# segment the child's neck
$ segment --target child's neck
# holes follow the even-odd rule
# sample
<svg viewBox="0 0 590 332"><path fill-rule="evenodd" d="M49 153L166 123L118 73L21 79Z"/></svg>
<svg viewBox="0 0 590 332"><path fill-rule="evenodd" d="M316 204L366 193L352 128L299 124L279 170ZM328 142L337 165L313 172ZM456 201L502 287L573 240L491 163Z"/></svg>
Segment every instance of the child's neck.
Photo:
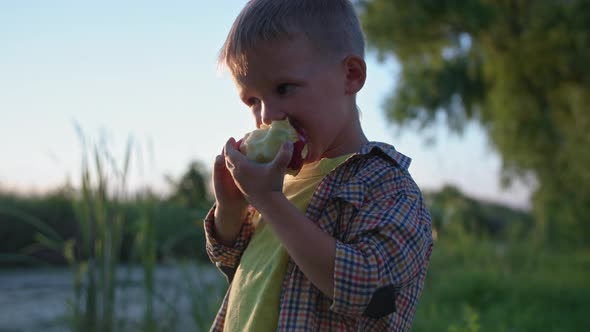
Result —
<svg viewBox="0 0 590 332"><path fill-rule="evenodd" d="M347 154L360 152L363 146L365 146L368 142L368 140L364 133L362 129L359 121L355 121L353 126L348 130L337 138L338 144L336 144L330 149L324 153L323 157L329 158L333 158Z"/></svg>

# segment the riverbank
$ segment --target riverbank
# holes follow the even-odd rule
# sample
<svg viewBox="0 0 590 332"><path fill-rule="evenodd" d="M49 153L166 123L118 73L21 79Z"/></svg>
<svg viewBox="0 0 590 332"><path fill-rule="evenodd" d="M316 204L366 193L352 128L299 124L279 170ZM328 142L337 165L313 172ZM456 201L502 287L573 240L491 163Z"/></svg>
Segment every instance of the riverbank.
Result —
<svg viewBox="0 0 590 332"><path fill-rule="evenodd" d="M57 268L23 268L0 271L0 332L30 332L42 331L47 332L68 331L70 310L73 297L73 274L67 266ZM159 265L155 272L155 295L157 299L154 306L155 317L162 330L199 331L210 323L209 319L210 313L195 313L195 306L216 308L225 287L223 277L213 266L197 265ZM117 293L116 318L119 326L125 331L144 331L142 326L145 304L145 295L142 270L140 266L120 266L117 271Z"/></svg>

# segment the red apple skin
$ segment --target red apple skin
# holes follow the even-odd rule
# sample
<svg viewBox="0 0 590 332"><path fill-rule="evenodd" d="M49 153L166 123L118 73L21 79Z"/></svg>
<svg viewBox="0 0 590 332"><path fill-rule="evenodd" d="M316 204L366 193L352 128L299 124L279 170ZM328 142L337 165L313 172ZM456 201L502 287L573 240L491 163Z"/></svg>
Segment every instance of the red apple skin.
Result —
<svg viewBox="0 0 590 332"><path fill-rule="evenodd" d="M297 172L302 168L306 156L302 154L306 144L305 139L299 134L299 140L293 143L293 151L292 156L290 162L287 167L290 170Z"/></svg>

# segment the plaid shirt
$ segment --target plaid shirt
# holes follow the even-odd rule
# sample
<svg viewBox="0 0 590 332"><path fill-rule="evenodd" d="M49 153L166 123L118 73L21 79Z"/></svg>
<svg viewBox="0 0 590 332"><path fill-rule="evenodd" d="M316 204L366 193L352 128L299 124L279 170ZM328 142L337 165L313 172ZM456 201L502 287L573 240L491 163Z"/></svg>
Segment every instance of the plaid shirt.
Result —
<svg viewBox="0 0 590 332"><path fill-rule="evenodd" d="M431 221L422 194L408 172L408 168L411 160L386 143L370 142L324 178L317 188L305 214L324 231L336 239L336 250L333 299L328 298L312 284L291 259L288 265L280 297L280 310L277 331L409 331L424 282L432 248ZM213 237L213 208L204 221L207 242L206 247L209 257L226 276L231 283L210 331L223 331L228 296L233 286L231 281L241 256L254 231L251 221L252 212L247 218L233 247L222 246Z"/></svg>

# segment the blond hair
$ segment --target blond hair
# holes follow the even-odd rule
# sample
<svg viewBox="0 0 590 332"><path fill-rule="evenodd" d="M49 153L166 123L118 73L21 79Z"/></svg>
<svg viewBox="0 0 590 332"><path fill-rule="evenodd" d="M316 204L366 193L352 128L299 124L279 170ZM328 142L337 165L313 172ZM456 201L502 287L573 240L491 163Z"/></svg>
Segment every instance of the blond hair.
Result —
<svg viewBox="0 0 590 332"><path fill-rule="evenodd" d="M245 74L247 70L247 61L245 54L259 42L295 38L306 38L314 48L328 56L339 56L352 54L364 57L364 38L357 15L352 4L349 0L250 0L242 10L234 22L219 55L219 63L228 67L233 74Z"/></svg>

